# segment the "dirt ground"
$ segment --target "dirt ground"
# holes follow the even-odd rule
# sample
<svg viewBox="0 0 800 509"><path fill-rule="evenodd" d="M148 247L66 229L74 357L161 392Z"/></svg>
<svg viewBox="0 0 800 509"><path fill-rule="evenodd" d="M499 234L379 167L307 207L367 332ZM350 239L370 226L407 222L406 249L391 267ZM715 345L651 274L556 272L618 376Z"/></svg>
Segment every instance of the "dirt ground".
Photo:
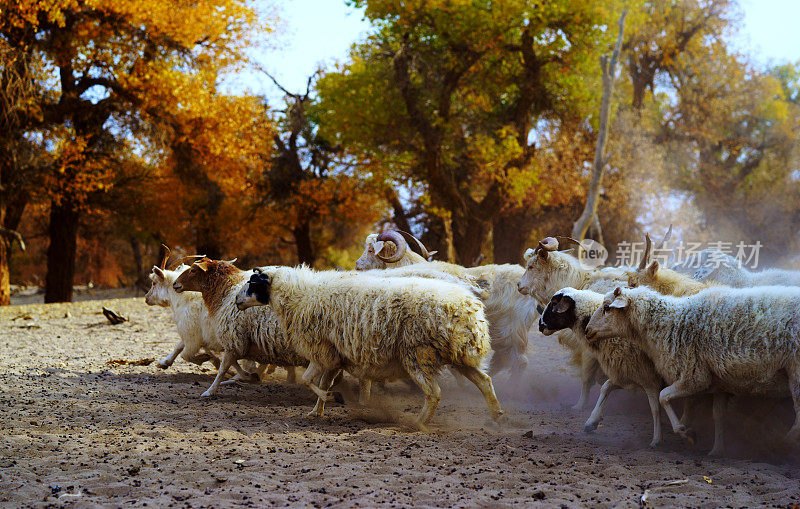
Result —
<svg viewBox="0 0 800 509"><path fill-rule="evenodd" d="M790 406L782 405L765 418L763 409L752 414L731 409L727 438L732 450L726 459L709 459L710 429L699 426L700 444L688 446L665 427L665 444L654 450L647 449L652 426L643 394L615 393L603 425L593 435L582 432L587 413L568 410L577 398L578 386L555 339L532 334L529 369L524 378L513 383L499 375L494 383L509 420L502 429L489 424L486 406L474 387L459 388L449 374L442 374L442 401L427 435L408 427L421 404L421 394L401 382L373 389L374 409L331 404L322 419L305 418L315 400L306 388L288 384L280 368L264 384L222 388L213 400L198 398L212 381L213 369L178 361L166 372L154 366L110 365L107 361L163 358L178 340L168 309L147 307L141 298L52 305L33 304L0 308L0 504L4 506L146 506L150 507L267 506L399 507L452 506L504 507L515 503L551 507L638 507L644 494L647 506L740 507L768 506L797 508L800 501L800 453L780 438L791 422ZM110 325L100 311L104 305L131 319L121 325ZM346 401L355 396L343 389Z"/></svg>

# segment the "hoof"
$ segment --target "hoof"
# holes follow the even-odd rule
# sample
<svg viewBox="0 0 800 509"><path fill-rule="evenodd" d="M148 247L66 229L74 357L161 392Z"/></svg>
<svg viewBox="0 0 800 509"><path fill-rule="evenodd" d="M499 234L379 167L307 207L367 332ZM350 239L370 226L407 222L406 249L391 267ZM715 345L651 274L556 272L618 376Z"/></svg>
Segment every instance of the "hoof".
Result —
<svg viewBox="0 0 800 509"><path fill-rule="evenodd" d="M429 433L430 431L429 427L425 424L421 422L417 421L416 426L419 431L423 433Z"/></svg>
<svg viewBox="0 0 800 509"><path fill-rule="evenodd" d="M322 417L322 414L317 412L317 411L312 409L311 411L306 414L306 417L309 418L317 418Z"/></svg>
<svg viewBox="0 0 800 509"><path fill-rule="evenodd" d="M653 449L657 447L661 444L661 441L659 440L653 439L649 444L649 448Z"/></svg>
<svg viewBox="0 0 800 509"><path fill-rule="evenodd" d="M675 432L680 436L687 442L692 445L695 445L697 442L696 432L692 429L682 425L675 429Z"/></svg>
<svg viewBox="0 0 800 509"><path fill-rule="evenodd" d="M214 393L213 393L208 390L207 390L200 395L201 398L210 398L214 396Z"/></svg>
<svg viewBox="0 0 800 509"><path fill-rule="evenodd" d="M156 366L161 369L166 369L170 367L171 365L172 364L164 361L161 361L157 363Z"/></svg>
<svg viewBox="0 0 800 509"><path fill-rule="evenodd" d="M587 422L584 427L583 429L584 433L591 433L595 431L598 427L599 423L598 422L590 423Z"/></svg>
<svg viewBox="0 0 800 509"><path fill-rule="evenodd" d="M508 418L503 410L498 410L500 411L495 412L492 414L492 418L496 423L501 424L508 422Z"/></svg>

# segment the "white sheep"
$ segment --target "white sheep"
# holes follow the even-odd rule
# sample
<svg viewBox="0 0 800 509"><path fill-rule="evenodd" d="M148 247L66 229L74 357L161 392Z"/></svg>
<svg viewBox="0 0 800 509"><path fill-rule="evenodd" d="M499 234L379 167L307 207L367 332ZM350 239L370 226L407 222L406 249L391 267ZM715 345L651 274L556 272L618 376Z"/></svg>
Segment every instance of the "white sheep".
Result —
<svg viewBox="0 0 800 509"><path fill-rule="evenodd" d="M595 407L584 428L586 432L594 431L601 421L608 396L613 391L621 388L629 390L641 390L646 393L653 418L653 437L649 447L654 447L661 442L662 436L658 395L664 384L651 361L638 345L627 339L616 337L596 342L588 342L584 330L593 313L602 305L604 295L590 290L578 290L567 287L556 292L546 307L539 323L540 330L545 336L564 329L570 329L585 348L591 351L608 379L603 385Z"/></svg>
<svg viewBox="0 0 800 509"><path fill-rule="evenodd" d="M345 369L360 379L381 381L410 377L425 393L425 403L416 422L423 431L440 401L440 389L435 377L443 366L450 365L476 385L482 391L494 420L503 415L490 378L482 371L481 365L490 348L488 328L481 301L464 287L435 279L415 277L376 277L372 275L332 271L316 272L308 268L266 267L257 271L236 298L239 308L268 305L280 318L292 343L311 363L302 378L308 387L324 400L330 398L326 388L317 386L316 380L320 375Z"/></svg>
<svg viewBox="0 0 800 509"><path fill-rule="evenodd" d="M214 354L222 351L221 345L216 341L206 307L200 294L196 292L178 294L172 287L173 283L182 272L190 267L182 264L173 270L169 270L163 267L154 266L150 275L151 287L145 296L145 303L151 306L169 307L172 311L173 319L177 328L180 340L172 353L157 363L158 368L166 369L171 366L179 354L186 360L199 365L207 361L211 361L217 369L220 365L220 361ZM201 349L206 352L200 353Z"/></svg>
<svg viewBox="0 0 800 509"><path fill-rule="evenodd" d="M741 289L729 288L711 288L686 297L665 296L645 287L629 289L616 288L604 297L603 306L595 312L586 328L586 336L590 341L619 336L635 340L652 360L658 370L672 384L661 391L659 400L666 411L675 432L686 437L687 429L678 419L671 406L672 399L712 392L720 392L778 398L792 395L797 418L788 435L790 439L800 443L800 287L773 286ZM724 404L714 405L715 415L723 409Z"/></svg>
<svg viewBox="0 0 800 509"><path fill-rule="evenodd" d="M488 285L488 297L484 300L486 315L489 321L493 353L488 371L493 375L508 368L514 376L525 371L528 361L526 355L529 329L534 325L537 314L535 303L515 290L517 283L524 272L523 266L509 264L494 264L467 268L460 265L438 261L428 261L436 251L429 252L419 240L405 232L387 231L380 234L367 235L364 251L356 263L356 270L383 269L422 265L461 278L477 278L478 286Z"/></svg>
<svg viewBox="0 0 800 509"><path fill-rule="evenodd" d="M174 291L180 294L184 292L200 292L211 323L211 328L223 353L220 367L217 376L209 389L201 395L205 397L212 396L217 391L225 372L232 366L238 365L238 360L243 359L285 367L289 372L294 366L307 366L307 360L296 351L288 340L274 313L267 308L257 309L243 312L238 310L235 305L236 295L245 284L251 272L238 269L232 263L204 258L180 274L173 283ZM252 375L241 371L237 378L254 382Z"/></svg>
<svg viewBox="0 0 800 509"><path fill-rule="evenodd" d="M693 278L703 282L712 283L733 287L741 288L761 286L800 286L800 271L779 269L767 269L760 271L751 271L744 267L741 262L734 257L715 249L705 249L696 254L689 257L681 263L674 265L670 268L683 274L692 273Z"/></svg>
<svg viewBox="0 0 800 509"><path fill-rule="evenodd" d="M528 249L524 255L526 266L524 274L518 281L518 292L532 296L543 305L549 302L552 296L561 288L570 287L578 289L587 289L603 293L626 281L631 268L585 268L576 257L558 249L571 249L581 246L577 241L564 237L555 238L549 237L542 240L535 249ZM588 407L589 395L594 383L604 384L606 378L592 350L569 330L558 332L558 342L569 349L572 355L572 362L579 367L581 382L581 394L573 409L578 410Z"/></svg>

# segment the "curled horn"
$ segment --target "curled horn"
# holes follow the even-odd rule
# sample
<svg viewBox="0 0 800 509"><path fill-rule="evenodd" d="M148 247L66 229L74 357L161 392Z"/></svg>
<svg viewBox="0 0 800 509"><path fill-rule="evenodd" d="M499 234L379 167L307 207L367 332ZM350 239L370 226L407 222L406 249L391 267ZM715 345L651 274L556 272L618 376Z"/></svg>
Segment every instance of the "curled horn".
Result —
<svg viewBox="0 0 800 509"><path fill-rule="evenodd" d="M185 262L189 261L188 266L195 261L201 259L205 257L205 255L189 255L180 258L172 263L170 270L173 270Z"/></svg>
<svg viewBox="0 0 800 509"><path fill-rule="evenodd" d="M644 270L647 266L652 253L652 241L648 232L645 236L645 250L639 264L638 269L640 271Z"/></svg>
<svg viewBox="0 0 800 509"><path fill-rule="evenodd" d="M420 255L428 261L437 251L429 252L422 242L417 238L413 235L409 233L402 230L397 230L404 238L407 242L413 251Z"/></svg>
<svg viewBox="0 0 800 509"><path fill-rule="evenodd" d="M161 244L165 251L165 254L161 262L159 267L162 271L166 269L166 264L169 258L171 253L170 248L164 244Z"/></svg>
<svg viewBox="0 0 800 509"><path fill-rule="evenodd" d="M552 237L548 237L538 242L538 247L543 250L548 251L558 251L559 243L557 239Z"/></svg>
<svg viewBox="0 0 800 509"><path fill-rule="evenodd" d="M583 249L583 244L579 241L571 237L561 236L557 236L556 238L558 242L558 246L560 247L560 250L564 250L571 249L565 246L571 245L578 249L578 250Z"/></svg>
<svg viewBox="0 0 800 509"><path fill-rule="evenodd" d="M408 248L408 244L404 237L398 231L386 231L381 233L377 236L376 241L392 241L397 247L395 254L391 256L385 257L379 253L375 254L378 258L387 263L394 263L401 260Z"/></svg>

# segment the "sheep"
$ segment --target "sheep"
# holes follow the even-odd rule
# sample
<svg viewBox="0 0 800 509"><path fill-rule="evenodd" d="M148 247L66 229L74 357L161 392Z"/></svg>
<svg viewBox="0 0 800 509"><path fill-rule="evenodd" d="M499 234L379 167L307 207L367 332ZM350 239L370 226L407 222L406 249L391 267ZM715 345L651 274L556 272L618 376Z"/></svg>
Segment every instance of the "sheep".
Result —
<svg viewBox="0 0 800 509"><path fill-rule="evenodd" d="M779 269L767 269L760 271L751 271L741 265L741 261L716 249L706 249L690 257L682 263L673 265L672 269L682 273L695 269L692 278L705 282L740 288L763 286L800 286L800 271Z"/></svg>
<svg viewBox="0 0 800 509"><path fill-rule="evenodd" d="M275 315L267 308L242 312L237 309L234 302L236 294L245 285L251 272L240 270L231 263L203 258L181 273L173 283L174 291L179 294L189 291L200 292L207 310L212 330L223 354L220 367L213 383L201 396L209 397L215 394L225 372L232 366L236 367L239 359L248 359L264 364L270 364L286 367L289 372L296 366L306 366L307 360L298 354L287 339ZM253 375L240 371L238 379L253 381Z"/></svg>
<svg viewBox="0 0 800 509"><path fill-rule="evenodd" d="M388 231L380 234L370 234L366 239L365 250L356 263L356 270L383 269L423 265L431 269L451 274L459 278L476 277L481 287L484 281L489 285L489 295L484 301L486 315L489 321L493 353L490 363L489 373L493 375L505 369L509 369L513 376L517 376L526 370L528 360L526 354L528 343L528 332L534 324L537 315L536 308L529 299L516 291L516 284L524 272L524 268L518 265L508 264L496 264L467 268L460 265L439 261L428 261L437 251L429 252L421 242L413 236L405 232Z"/></svg>
<svg viewBox="0 0 800 509"><path fill-rule="evenodd" d="M200 295L194 292L182 295L176 293L172 287L176 278L189 267L182 263L186 257L173 264L172 270L166 268L170 250L165 246L166 252L160 267L154 265L150 275L151 287L145 296L146 305L171 308L178 332L181 339L171 354L157 363L158 368L166 369L172 365L179 354L187 361L200 365L207 361L211 361L215 368L219 368L220 362L213 352L218 352L222 350L210 328L207 311ZM199 353L201 349L207 350L203 354Z"/></svg>
<svg viewBox="0 0 800 509"><path fill-rule="evenodd" d="M603 385L596 405L584 428L585 433L596 429L600 423L608 396L612 391L622 388L629 390L643 390L647 396L653 419L653 437L649 445L654 448L662 441L662 435L660 419L659 392L664 386L664 382L657 372L652 362L638 346L629 340L615 337L594 343L587 342L584 329L591 316L602 304L603 294L588 290L578 290L568 287L557 291L545 308L539 322L539 330L546 336L563 329L570 329L585 348L591 351L608 379Z"/></svg>
<svg viewBox="0 0 800 509"><path fill-rule="evenodd" d="M539 303L547 303L556 292L562 288L590 289L599 292L605 292L626 280L630 269L620 268L611 268L599 269L583 267L575 256L558 250L570 246L580 246L579 242L566 237L549 237L542 240L535 249L528 249L524 255L526 266L524 274L518 281L518 292L532 296ZM572 408L577 411L586 408L589 403L589 394L594 383L604 384L606 379L593 353L580 339L575 337L571 330L565 330L558 333L558 341L572 353L572 362L579 367L581 382L581 393L578 401Z"/></svg>
<svg viewBox="0 0 800 509"><path fill-rule="evenodd" d="M236 302L240 309L268 305L280 318L292 343L311 363L302 377L305 384L323 400L330 398L328 392L315 384L318 375L346 369L360 379L379 381L410 377L425 393L425 402L416 421L418 427L424 431L440 400L440 389L435 377L442 366L451 365L480 389L495 420L499 420L503 414L493 388L491 378L482 371L481 365L490 348L488 326L481 301L464 287L435 279L415 277L376 277L372 275L331 271L316 272L303 266L297 268L269 267L256 269L248 284L238 294Z"/></svg>
<svg viewBox="0 0 800 509"><path fill-rule="evenodd" d="M646 352L662 375L672 383L661 391L658 399L666 411L675 432L685 437L688 429L678 419L671 405L672 399L710 392L720 392L777 398L792 396L797 419L786 437L800 444L800 288L779 286L740 289L719 287L707 289L686 297L665 296L645 287L629 289L616 288L604 296L603 305L592 316L586 328L586 337L590 341L619 336L632 339ZM725 404L714 402L715 420L720 419Z"/></svg>

